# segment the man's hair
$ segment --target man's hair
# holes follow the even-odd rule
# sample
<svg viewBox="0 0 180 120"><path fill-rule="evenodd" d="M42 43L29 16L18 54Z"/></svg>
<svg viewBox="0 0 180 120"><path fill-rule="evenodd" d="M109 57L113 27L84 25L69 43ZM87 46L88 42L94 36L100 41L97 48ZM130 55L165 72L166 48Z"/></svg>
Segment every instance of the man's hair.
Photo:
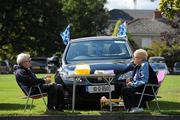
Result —
<svg viewBox="0 0 180 120"><path fill-rule="evenodd" d="M134 56L138 56L137 55L141 57L145 60L147 60L148 56L148 54L146 50L142 49L138 49L134 52Z"/></svg>
<svg viewBox="0 0 180 120"><path fill-rule="evenodd" d="M29 54L21 53L18 55L17 56L17 60L16 60L18 65L22 65L22 63L29 60L30 59L30 55Z"/></svg>

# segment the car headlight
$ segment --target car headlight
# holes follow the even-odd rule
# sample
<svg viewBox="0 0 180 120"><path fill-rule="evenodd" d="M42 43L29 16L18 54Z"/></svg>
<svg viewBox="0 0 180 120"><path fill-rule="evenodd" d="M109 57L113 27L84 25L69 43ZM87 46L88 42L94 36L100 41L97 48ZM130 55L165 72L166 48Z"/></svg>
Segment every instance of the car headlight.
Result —
<svg viewBox="0 0 180 120"><path fill-rule="evenodd" d="M125 73L120 75L119 76L117 80L124 80L132 78L133 72L134 71L130 71Z"/></svg>

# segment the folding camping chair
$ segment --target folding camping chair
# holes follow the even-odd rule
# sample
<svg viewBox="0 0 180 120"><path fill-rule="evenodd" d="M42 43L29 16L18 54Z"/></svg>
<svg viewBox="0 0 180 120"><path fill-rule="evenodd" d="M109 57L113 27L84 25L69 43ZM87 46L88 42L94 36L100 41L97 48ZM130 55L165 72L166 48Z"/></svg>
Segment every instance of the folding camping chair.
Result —
<svg viewBox="0 0 180 120"><path fill-rule="evenodd" d="M24 113L26 111L30 97L32 100L30 107L30 111L32 108L32 106L35 99L39 99L42 98L43 102L46 107L47 111L48 110L46 102L44 98L45 97L47 96L47 93L42 93L42 92L39 85L36 85L29 88L31 89L28 90L24 87L26 86L23 86L16 78L16 81L18 85L21 89L25 95L26 96L22 98L28 99L27 100L24 108ZM32 89L33 88L37 88L39 93L40 94L37 94L31 95ZM14 65L13 68L14 71L16 70L17 69L17 65ZM15 71L14 73L15 75L16 77L16 75Z"/></svg>
<svg viewBox="0 0 180 120"><path fill-rule="evenodd" d="M45 106L46 106L47 110L48 110L46 102L44 98L45 97L47 96L47 93L42 93L41 89L40 89L39 85L37 85L30 87L29 91L27 91L23 85L21 83L17 82L19 86L22 90L23 92L26 96L22 98L28 99L27 100L24 108L24 113L26 111L30 97L32 100L30 107L30 111L32 108L32 106L35 99L40 99L41 97L43 101ZM32 88L38 88L39 92L39 94L31 95Z"/></svg>
<svg viewBox="0 0 180 120"><path fill-rule="evenodd" d="M159 111L160 111L160 108L158 103L158 99L156 98L158 98L157 94L161 84L163 81L165 77L166 73L165 71L159 71L157 75L158 81L158 85L156 84L145 84L144 88L143 89L142 93L137 92L136 94L140 94L141 95L138 105L138 109L140 106L144 95L145 96L151 96L155 97L155 99L156 105ZM146 94L145 91L147 87L150 87L152 90L153 94ZM146 103L147 107L149 110L149 105L147 100ZM159 88L156 90L155 92L155 88Z"/></svg>

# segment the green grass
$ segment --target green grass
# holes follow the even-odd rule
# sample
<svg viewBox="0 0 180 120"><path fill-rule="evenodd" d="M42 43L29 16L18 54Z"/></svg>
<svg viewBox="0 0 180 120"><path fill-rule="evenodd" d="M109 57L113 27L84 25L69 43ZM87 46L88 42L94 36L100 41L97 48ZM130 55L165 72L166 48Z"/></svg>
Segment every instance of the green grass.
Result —
<svg viewBox="0 0 180 120"><path fill-rule="evenodd" d="M124 114L127 112L121 111L115 112L109 113L111 112L101 112L100 110L92 111L78 111L78 110L74 113L71 112L71 110L65 110L65 112L46 112L45 109L46 109L41 99L37 100L35 100L33 108L31 111L27 111L24 113L23 111L26 100L21 98L24 96L24 95L16 83L14 75L0 75L0 115L13 115L26 114L30 115L33 114L33 115L38 114L64 114L68 115L81 114L91 114L96 115L109 114ZM163 98L159 98L159 102L161 110L161 113L159 113L156 111L150 114L179 114L180 114L180 88L179 90L180 82L180 75L167 75L163 83L158 94L159 95ZM154 108L153 107L155 103L151 101L150 108ZM40 77L44 76L41 74L37 76ZM148 110L147 112L146 110L145 114L147 113L149 114Z"/></svg>

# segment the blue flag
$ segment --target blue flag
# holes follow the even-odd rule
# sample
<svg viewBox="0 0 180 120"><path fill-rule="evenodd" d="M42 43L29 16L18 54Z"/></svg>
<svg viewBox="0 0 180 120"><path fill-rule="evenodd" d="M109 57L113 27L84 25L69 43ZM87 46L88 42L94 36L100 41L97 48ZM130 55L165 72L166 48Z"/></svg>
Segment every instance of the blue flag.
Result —
<svg viewBox="0 0 180 120"><path fill-rule="evenodd" d="M62 38L64 44L67 45L70 40L70 23L65 30L64 32L60 33L60 35Z"/></svg>
<svg viewBox="0 0 180 120"><path fill-rule="evenodd" d="M126 27L126 22L123 22L119 27L118 33L117 36L123 38L125 38L127 36L126 33L127 32Z"/></svg>

